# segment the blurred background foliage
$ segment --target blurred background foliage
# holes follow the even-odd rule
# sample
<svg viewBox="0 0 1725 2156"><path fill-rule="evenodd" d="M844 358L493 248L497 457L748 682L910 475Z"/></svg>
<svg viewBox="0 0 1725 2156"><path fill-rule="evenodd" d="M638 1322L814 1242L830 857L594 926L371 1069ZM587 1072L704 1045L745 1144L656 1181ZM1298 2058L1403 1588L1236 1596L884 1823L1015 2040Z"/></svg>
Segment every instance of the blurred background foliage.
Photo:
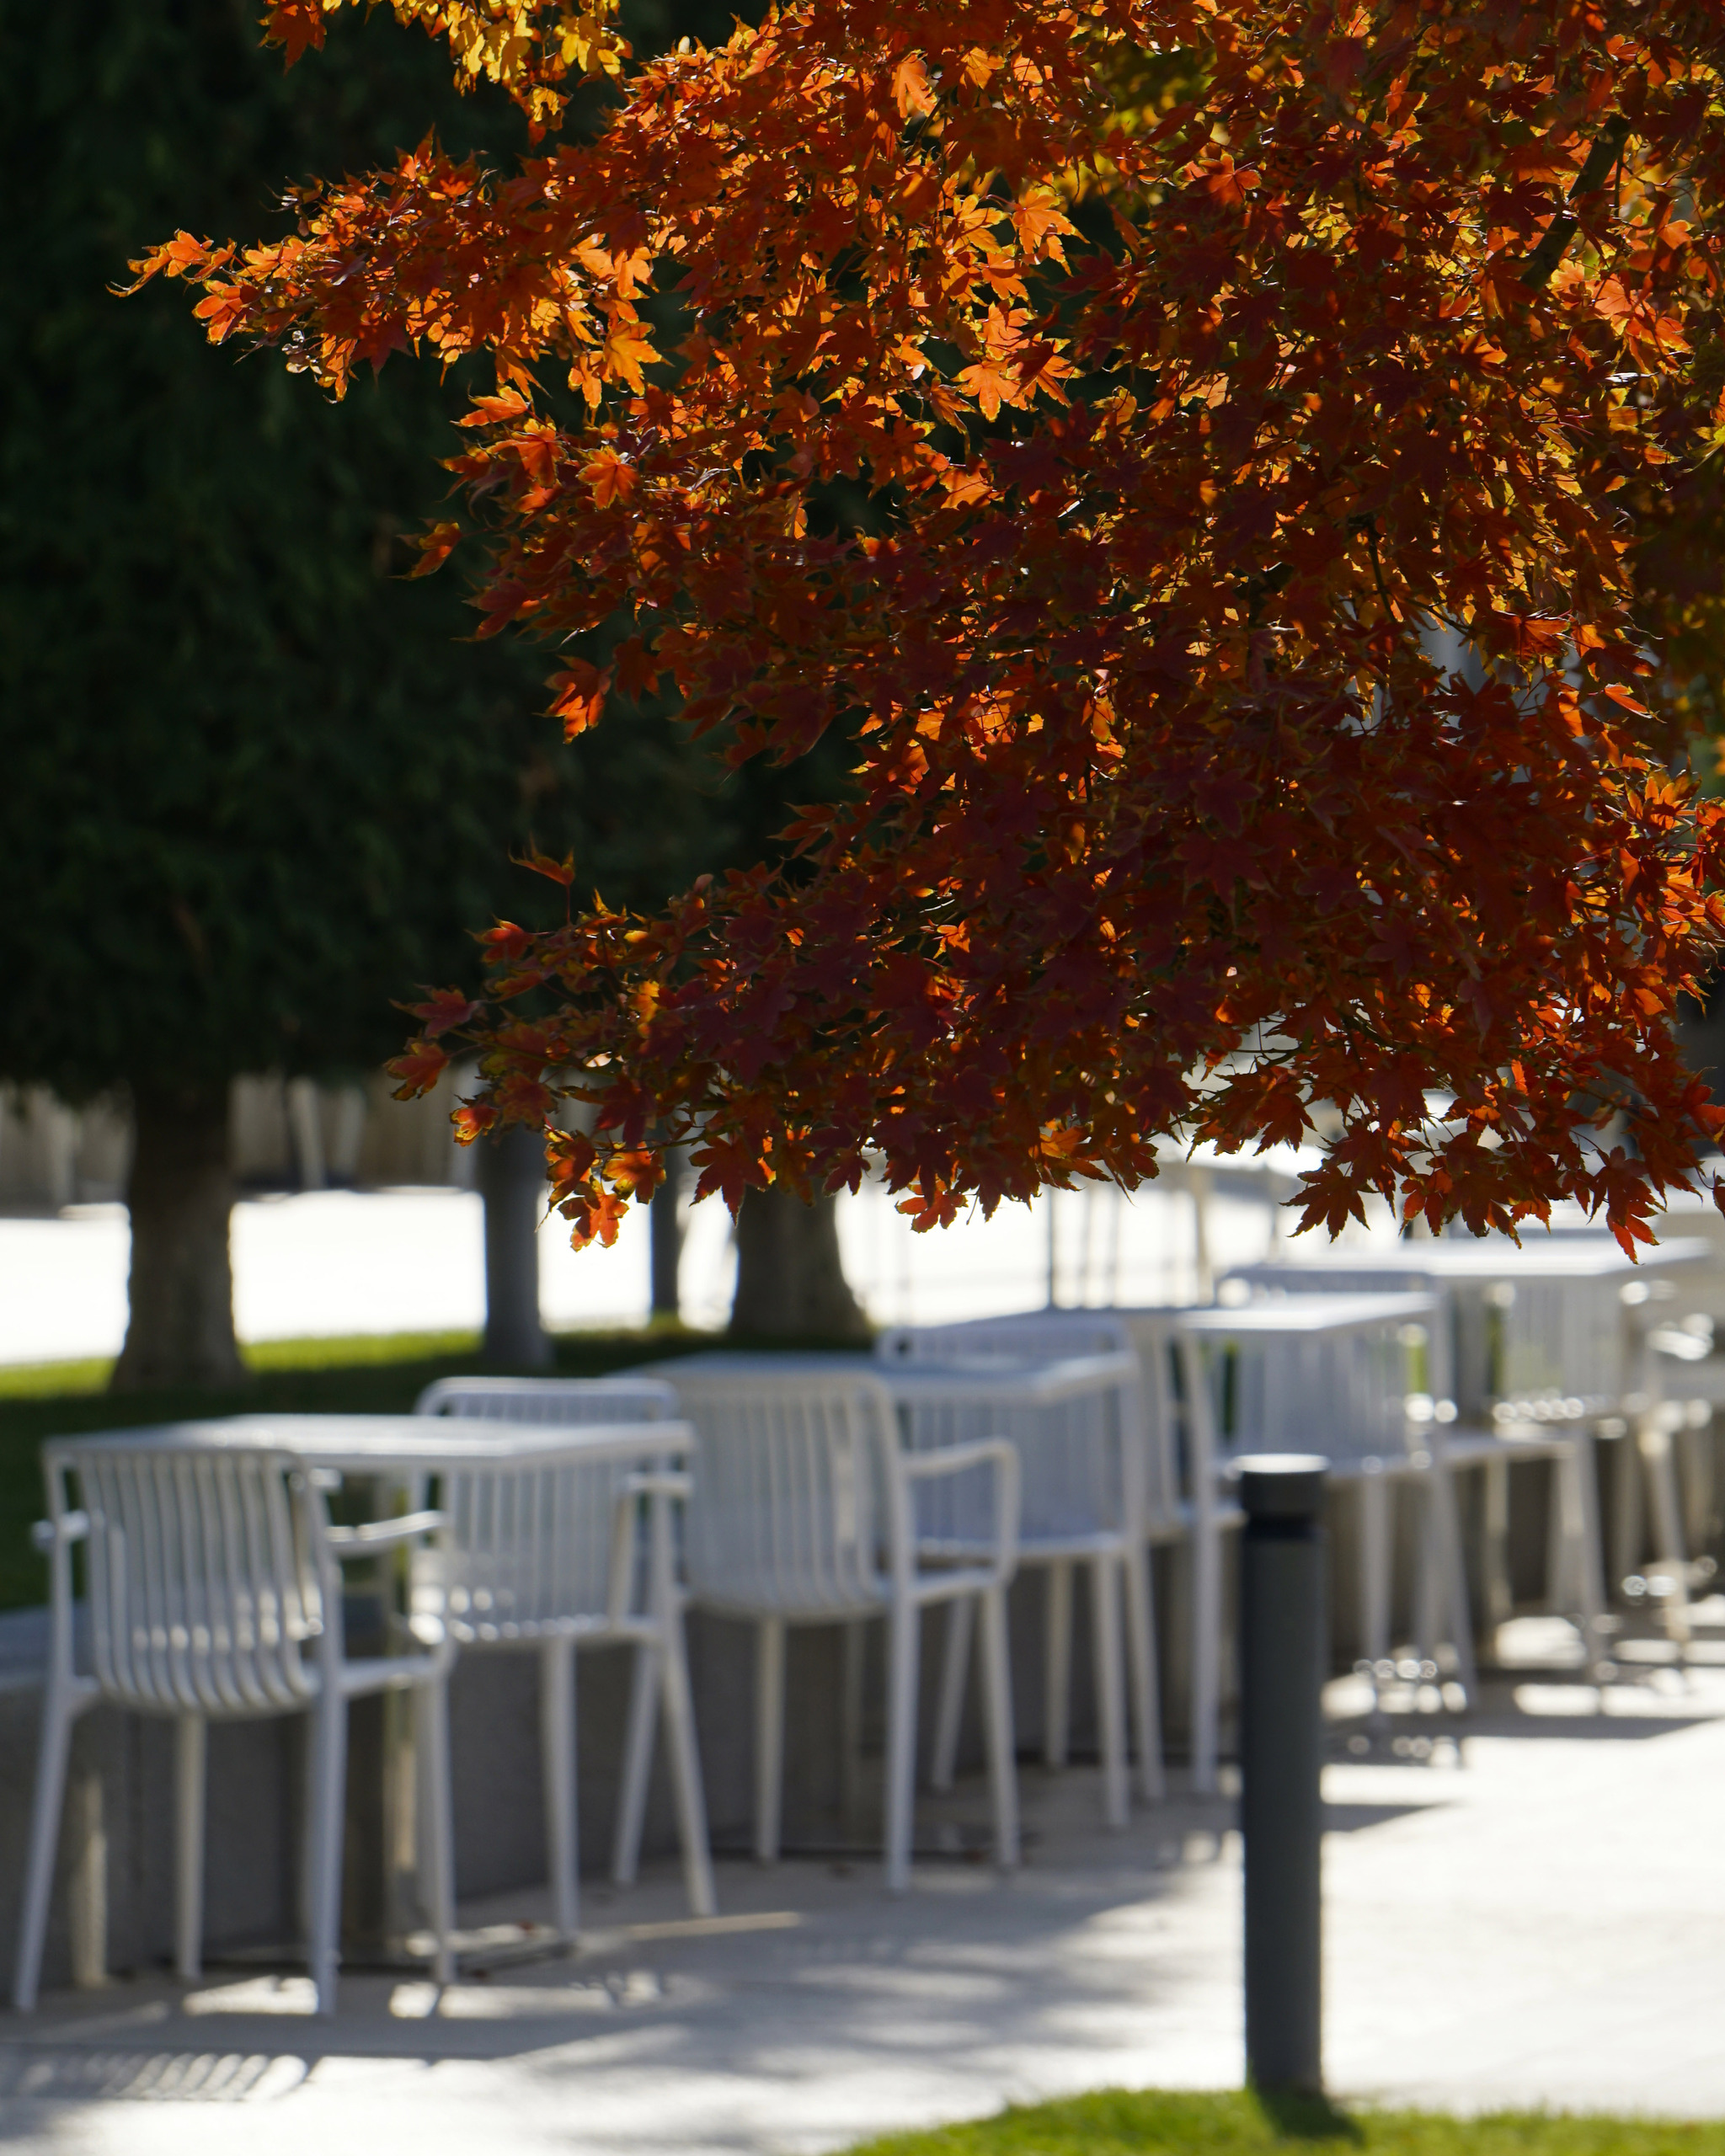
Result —
<svg viewBox="0 0 1725 2156"><path fill-rule="evenodd" d="M441 49L397 27L387 10L343 13L326 51L289 72L261 47L250 0L105 0L45 13L0 3L0 159L9 210L0 234L0 918L8 928L0 1077L48 1084L74 1102L121 1081L204 1087L235 1072L275 1068L329 1074L372 1065L399 1046L408 1024L391 1004L421 983L476 978L472 931L503 913L534 917L555 895L508 858L525 843L576 857L580 880L615 902L648 906L700 871L757 857L800 788L787 774L738 781L658 707L563 745L543 711L549 656L513 638L473 643L458 571L409 584L405 535L446 509L442 458L466 384L401 359L337 406L271 356L208 348L179 284L116 298L130 258L179 227L247 238L281 228L283 183L379 163L435 126L450 147L503 163L526 147L521 117L499 96L457 97ZM729 31L729 13L642 0L626 26L642 50Z"/></svg>

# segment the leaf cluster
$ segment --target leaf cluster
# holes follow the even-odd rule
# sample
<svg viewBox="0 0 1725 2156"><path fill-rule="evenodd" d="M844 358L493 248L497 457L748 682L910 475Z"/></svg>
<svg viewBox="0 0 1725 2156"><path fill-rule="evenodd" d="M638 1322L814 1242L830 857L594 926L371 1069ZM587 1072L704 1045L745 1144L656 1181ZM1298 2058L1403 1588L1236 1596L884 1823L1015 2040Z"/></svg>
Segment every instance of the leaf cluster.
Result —
<svg viewBox="0 0 1725 2156"><path fill-rule="evenodd" d="M880 1155L920 1226L1082 1176L1139 1182L1170 1133L1234 1148L1300 1139L1323 1101L1340 1123L1306 1188L1306 1219L1337 1227L1375 1190L1430 1220L1505 1229L1574 1197L1634 1243L1660 1189L1688 1178L1725 1122L1680 1061L1670 1019L1717 942L1720 810L1669 768L1642 689L1654 664L1632 610L1625 497L1706 446L1671 425L1718 307L1725 19L1712 4L1445 0L794 0L718 47L670 53L628 73L606 125L494 174L435 146L320 191L286 240L158 244L139 273L193 278L210 337L272 344L334 394L397 350L493 364L452 468L489 527L485 623L563 643L627 623L607 658L572 656L553 680L566 733L585 736L613 700L669 693L736 759L798 757L847 728L856 768L792 825L803 870L736 873L644 917L601 905L546 931L493 931L487 1001L452 1030L483 1049L489 1089L471 1118L545 1120L570 1089L598 1103L597 1136L554 1141L559 1189L576 1235L610 1237L663 1132L698 1134L703 1189L841 1187ZM547 8L510 88L541 125ZM862 488L878 516L835 528L811 513L836 485ZM438 1002L402 1077L425 1083L445 1054ZM1632 1150L1594 1142L1608 1102L1626 1102ZM647 295L677 296L674 344Z"/></svg>

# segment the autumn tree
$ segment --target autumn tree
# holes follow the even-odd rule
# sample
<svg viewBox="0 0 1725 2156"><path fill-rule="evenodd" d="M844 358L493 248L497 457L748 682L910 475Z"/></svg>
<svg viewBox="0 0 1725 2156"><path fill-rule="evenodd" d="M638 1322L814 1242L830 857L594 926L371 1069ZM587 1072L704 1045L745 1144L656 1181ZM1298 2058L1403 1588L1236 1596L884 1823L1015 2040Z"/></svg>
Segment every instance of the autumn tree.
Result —
<svg viewBox="0 0 1725 2156"><path fill-rule="evenodd" d="M1168 1133L1236 1147L1301 1137L1319 1101L1339 1122L1306 1187L1306 1219L1336 1226L1377 1191L1413 1215L1504 1229L1573 1197L1634 1242L1661 1190L1690 1177L1725 1121L1677 1053L1672 1012L1717 937L1720 809L1696 796L1641 693L1657 664L1632 615L1622 493L1696 459L1718 417L1675 423L1717 339L1725 17L1711 0L790 0L756 28L635 67L604 15L527 1L394 0L523 106L540 141L510 170L462 160L433 138L387 168L307 190L294 234L248 248L180 233L142 266L195 280L211 339L270 345L334 396L396 352L491 361L451 463L482 530L485 617L562 648L552 708L572 737L673 683L689 723L741 762L849 743L849 781L798 810L792 862L698 883L657 913L577 906L553 929L493 928L486 993L431 999L401 1080L429 1084L457 1043L480 1049L486 1083L465 1124L543 1123L569 1091L599 1104L595 1137L548 1140L575 1236L609 1239L668 1137L693 1134L703 1189L840 1188L879 1155L920 1225L1087 1175L1140 1182ZM276 0L267 21L291 59L324 36L324 0ZM597 132L569 132L585 79L617 86ZM422 542L429 570L463 539L446 517ZM1592 1134L1615 1104L1635 1142L1605 1151ZM608 654L570 643L623 619Z"/></svg>

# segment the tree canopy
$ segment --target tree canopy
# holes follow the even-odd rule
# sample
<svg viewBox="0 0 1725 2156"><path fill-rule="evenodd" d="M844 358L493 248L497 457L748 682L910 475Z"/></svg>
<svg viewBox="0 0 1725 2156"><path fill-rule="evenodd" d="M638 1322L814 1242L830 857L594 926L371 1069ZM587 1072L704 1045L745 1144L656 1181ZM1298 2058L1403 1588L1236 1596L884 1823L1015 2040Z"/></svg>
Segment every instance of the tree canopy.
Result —
<svg viewBox="0 0 1725 2156"><path fill-rule="evenodd" d="M541 146L506 169L426 139L387 167L306 187L292 233L248 247L179 233L139 266L196 280L211 338L264 343L338 395L394 352L492 360L453 465L483 531L484 623L565 643L626 618L614 649L560 666L553 706L571 737L669 682L737 760L848 743L848 782L798 812L793 863L697 883L655 913L589 906L550 930L493 929L486 993L433 998L401 1077L428 1084L455 1039L480 1047L488 1086L467 1121L544 1120L568 1089L599 1101L595 1138L553 1137L559 1196L578 1236L610 1236L666 1135L697 1130L703 1188L852 1185L875 1153L921 1225L1082 1175L1140 1181L1170 1132L1234 1147L1300 1137L1321 1101L1341 1119L1306 1187L1306 1219L1337 1225L1376 1190L1413 1214L1505 1228L1576 1197L1631 1241L1725 1123L1675 1049L1673 1009L1716 947L1721 808L1696 794L1641 691L1658 663L1632 618L1624 490L1656 485L1712 446L1725 409L1686 417L1717 345L1725 17L1711 0L792 0L728 40L634 67L599 8L394 0L529 112ZM268 21L291 54L323 38L324 0L276 0ZM557 132L582 75L620 82L596 133ZM423 539L426 569L462 540L446 516ZM1616 1113L1634 1142L1605 1152L1591 1134Z"/></svg>

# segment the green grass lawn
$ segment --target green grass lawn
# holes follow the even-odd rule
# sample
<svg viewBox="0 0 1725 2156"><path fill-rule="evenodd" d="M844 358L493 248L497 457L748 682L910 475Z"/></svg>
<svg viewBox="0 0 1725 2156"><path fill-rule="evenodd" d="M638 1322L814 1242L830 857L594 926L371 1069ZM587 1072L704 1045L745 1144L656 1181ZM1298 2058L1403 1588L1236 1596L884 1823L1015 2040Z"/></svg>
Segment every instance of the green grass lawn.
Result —
<svg viewBox="0 0 1725 2156"><path fill-rule="evenodd" d="M1248 2094L1173 2094L1109 2090L1033 2107L1010 2109L988 2120L871 2142L850 2156L1263 2156L1263 2151L1299 2156L1301 2149L1359 2150L1362 2156L1725 2156L1725 2121L1686 2123L1582 2116L1507 2113L1464 2120L1423 2113L1362 2111L1352 2116L1319 2102L1263 2100Z"/></svg>
<svg viewBox="0 0 1725 2156"><path fill-rule="evenodd" d="M29 1605L46 1599L46 1566L29 1543L29 1529L45 1511L38 1450L47 1437L246 1412L405 1412L433 1379L484 1370L476 1335L453 1333L271 1342L247 1350L250 1374L243 1385L217 1390L109 1394L104 1390L111 1364L106 1359L0 1369L0 1609ZM600 1376L628 1365L713 1346L712 1336L667 1329L568 1334L555 1338L558 1373L569 1377Z"/></svg>

